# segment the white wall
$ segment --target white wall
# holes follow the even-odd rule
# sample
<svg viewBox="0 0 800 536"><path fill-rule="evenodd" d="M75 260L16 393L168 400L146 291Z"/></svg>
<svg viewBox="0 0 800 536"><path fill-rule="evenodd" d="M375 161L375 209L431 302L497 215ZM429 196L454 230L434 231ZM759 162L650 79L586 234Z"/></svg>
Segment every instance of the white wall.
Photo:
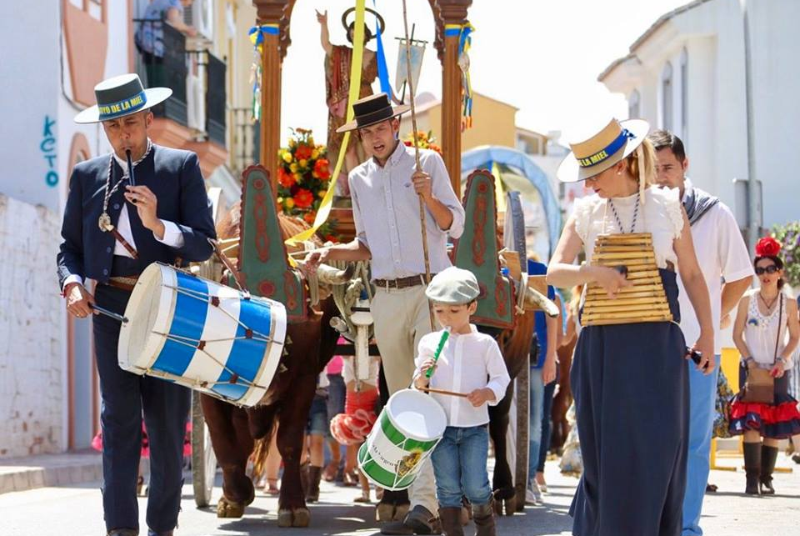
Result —
<svg viewBox="0 0 800 536"><path fill-rule="evenodd" d="M59 452L65 448L64 434L65 426L62 409L65 405L63 370L65 366L62 356L63 304L53 282L55 276L53 252L57 246L60 223L55 212L0 195L0 247L4 260L0 266L0 346L0 457Z"/></svg>
<svg viewBox="0 0 800 536"><path fill-rule="evenodd" d="M58 116L59 30L59 9L42 9L41 2L7 2L4 15L5 24L0 35L0 50L5 51L2 62L5 81L0 86L0 94L4 123L0 137L0 193L35 204L42 203L54 211L58 205L58 181L57 158L52 158L53 167L44 156L57 154L56 141L58 137L51 124L50 136L45 135L45 126Z"/></svg>

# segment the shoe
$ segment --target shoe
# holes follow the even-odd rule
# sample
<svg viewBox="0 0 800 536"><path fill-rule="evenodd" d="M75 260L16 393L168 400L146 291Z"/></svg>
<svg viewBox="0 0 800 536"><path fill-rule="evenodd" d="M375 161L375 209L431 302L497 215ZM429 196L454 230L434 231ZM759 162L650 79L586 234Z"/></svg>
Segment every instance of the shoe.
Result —
<svg viewBox="0 0 800 536"><path fill-rule="evenodd" d="M359 485L359 481L358 476L355 470L345 471L343 474L343 485L346 487L355 487Z"/></svg>
<svg viewBox="0 0 800 536"><path fill-rule="evenodd" d="M139 529L111 529L107 534L107 536L139 536Z"/></svg>
<svg viewBox="0 0 800 536"><path fill-rule="evenodd" d="M525 503L528 505L538 506L543 504L543 498L538 484L535 478L531 479L529 487L526 490L526 496Z"/></svg>
<svg viewBox="0 0 800 536"><path fill-rule="evenodd" d="M335 480L338 469L339 461L331 460L325 467L323 474L323 479L327 482L332 482Z"/></svg>
<svg viewBox="0 0 800 536"><path fill-rule="evenodd" d="M418 535L441 534L442 532L441 523L438 517L432 513L426 508L418 504L407 514L403 522L407 526L413 529L414 533Z"/></svg>
<svg viewBox="0 0 800 536"><path fill-rule="evenodd" d="M447 536L464 536L462 520L462 507L448 507L439 509L439 517L441 521L443 534Z"/></svg>
<svg viewBox="0 0 800 536"><path fill-rule="evenodd" d="M545 478L543 473L537 472L536 477L535 479L539 487L540 492L543 493L547 493L548 491L547 482L546 484Z"/></svg>
<svg viewBox="0 0 800 536"><path fill-rule="evenodd" d="M166 531L162 532L156 532L149 528L148 532L148 536L173 536L174 532L173 530Z"/></svg>
<svg viewBox="0 0 800 536"><path fill-rule="evenodd" d="M743 444L744 454L744 462L746 474L746 485L745 494L750 495L760 495L760 485L759 487L761 472L761 454L762 450L761 443L752 443L746 442Z"/></svg>
<svg viewBox="0 0 800 536"><path fill-rule="evenodd" d="M472 505L473 519L476 526L476 531L475 536L496 536L496 528L494 514L494 508L492 502L482 505Z"/></svg>
<svg viewBox="0 0 800 536"><path fill-rule="evenodd" d="M281 493L277 484L279 479L275 478L267 478L267 482L268 486L265 491L267 495L272 496L277 496Z"/></svg>
<svg viewBox="0 0 800 536"><path fill-rule="evenodd" d="M772 476L775 466L778 454L778 447L762 446L761 451L761 472L759 480L760 488L760 493L763 495L774 495L775 491L772 483L773 479Z"/></svg>
<svg viewBox="0 0 800 536"><path fill-rule="evenodd" d="M706 489L706 493L716 493L718 490L718 486L714 484L708 483L707 484Z"/></svg>
<svg viewBox="0 0 800 536"><path fill-rule="evenodd" d="M308 486L306 494L306 501L312 503L318 502L320 493L320 482L322 474L322 467L314 466L310 466L308 472Z"/></svg>
<svg viewBox="0 0 800 536"><path fill-rule="evenodd" d="M800 464L800 453L795 453L791 458L796 464Z"/></svg>

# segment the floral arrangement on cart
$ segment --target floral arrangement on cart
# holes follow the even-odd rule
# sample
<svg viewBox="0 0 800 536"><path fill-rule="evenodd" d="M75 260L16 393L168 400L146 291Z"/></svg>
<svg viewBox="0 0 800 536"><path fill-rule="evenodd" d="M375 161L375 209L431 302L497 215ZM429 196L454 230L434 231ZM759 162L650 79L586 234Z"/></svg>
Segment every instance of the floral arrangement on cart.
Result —
<svg viewBox="0 0 800 536"><path fill-rule="evenodd" d="M312 130L299 128L292 130L287 146L280 149L278 155L279 160L277 173L278 187L278 203L284 214L300 218L310 225L313 224L322 200L330 186L331 176L326 146L315 143ZM335 222L329 221L320 228L317 234L327 240L336 241Z"/></svg>

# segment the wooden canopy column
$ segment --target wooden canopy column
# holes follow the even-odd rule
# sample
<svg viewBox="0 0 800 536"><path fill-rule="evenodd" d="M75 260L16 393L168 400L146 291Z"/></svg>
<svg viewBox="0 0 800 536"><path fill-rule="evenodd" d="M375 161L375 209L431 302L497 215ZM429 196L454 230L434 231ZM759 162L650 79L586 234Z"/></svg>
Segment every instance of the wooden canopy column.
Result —
<svg viewBox="0 0 800 536"><path fill-rule="evenodd" d="M281 91L282 37L285 33L287 25L284 20L284 12L290 0L253 0L253 4L257 8L258 25L271 24L278 25L278 33L265 33L263 43L261 91L260 150L260 163L268 170L273 189L274 199L277 199L277 156L280 145L281 105L282 98Z"/></svg>
<svg viewBox="0 0 800 536"><path fill-rule="evenodd" d="M436 30L443 43L440 58L442 62L442 142L443 158L455 191L460 197L461 187L461 114L462 92L462 73L458 63L459 34L447 35L446 29L448 25L462 25L466 23L468 10L473 0L438 0L432 6L435 14L437 10L441 13L440 25Z"/></svg>

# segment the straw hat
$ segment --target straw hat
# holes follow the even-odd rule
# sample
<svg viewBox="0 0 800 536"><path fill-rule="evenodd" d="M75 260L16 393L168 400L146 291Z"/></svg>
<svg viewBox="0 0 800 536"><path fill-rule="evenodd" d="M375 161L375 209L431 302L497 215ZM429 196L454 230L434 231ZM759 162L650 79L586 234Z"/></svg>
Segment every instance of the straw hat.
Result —
<svg viewBox="0 0 800 536"><path fill-rule="evenodd" d="M568 142L572 151L560 165L557 174L559 180L568 183L586 180L610 168L634 152L644 141L650 129L649 123L643 120L635 119L620 122L612 118L603 128L594 127L575 138L580 141ZM592 135L586 137L587 132Z"/></svg>
<svg viewBox="0 0 800 536"><path fill-rule="evenodd" d="M97 104L82 111L75 117L74 121L81 124L102 122L134 114L150 108L162 102L171 96L173 90L166 88L154 88L144 89L138 74L125 74L102 81L94 87Z"/></svg>

